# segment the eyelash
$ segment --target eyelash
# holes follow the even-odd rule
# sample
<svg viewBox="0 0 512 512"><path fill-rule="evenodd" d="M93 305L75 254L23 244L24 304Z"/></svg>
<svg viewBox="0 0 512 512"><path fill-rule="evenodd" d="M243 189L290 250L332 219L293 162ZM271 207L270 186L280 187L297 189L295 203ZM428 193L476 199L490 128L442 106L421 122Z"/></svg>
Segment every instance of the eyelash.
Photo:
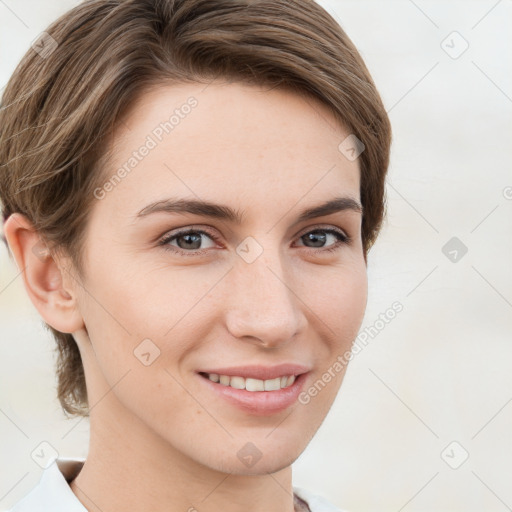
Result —
<svg viewBox="0 0 512 512"><path fill-rule="evenodd" d="M188 251L169 245L170 242L182 236L189 234L200 234L208 236L215 242L219 243L220 241L218 237L204 230L191 228L165 236L158 241L158 246L162 246L166 250L185 256L197 256L205 254L210 249L203 249L192 251ZM325 253L332 252L341 248L342 245L349 245L352 241L351 237L350 237L341 231L331 228L315 228L306 232L298 237L299 239L311 233L321 232L331 234L337 237L337 242L328 248L305 248L315 252L321 252Z"/></svg>

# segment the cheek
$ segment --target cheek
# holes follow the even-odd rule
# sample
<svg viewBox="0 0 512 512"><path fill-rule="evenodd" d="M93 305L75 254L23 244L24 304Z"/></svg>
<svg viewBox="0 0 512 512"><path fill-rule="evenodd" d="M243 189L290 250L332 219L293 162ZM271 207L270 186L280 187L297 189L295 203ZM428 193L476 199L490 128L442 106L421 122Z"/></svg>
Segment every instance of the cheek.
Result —
<svg viewBox="0 0 512 512"><path fill-rule="evenodd" d="M160 263L156 265L134 257L128 258L115 258L116 264L99 263L93 277L87 284L92 321L97 327L101 326L102 331L107 331L116 336L122 345L128 338L132 344L152 337L163 338L201 298L211 285L204 275L196 275L192 272L175 270ZM209 280L213 281L214 276L209 275Z"/></svg>
<svg viewBox="0 0 512 512"><path fill-rule="evenodd" d="M307 275L302 284L300 296L323 323L323 330L328 331L337 345L351 343L359 331L365 312L367 300L367 289L368 285L366 267L363 261L345 265L333 266L329 269L323 268L316 273Z"/></svg>
<svg viewBox="0 0 512 512"><path fill-rule="evenodd" d="M99 293L99 287L94 288L96 300L89 300L86 322L90 339L94 349L93 363L97 368L96 378L102 387L97 394L102 396L112 390L112 396L125 408L118 411L129 411L144 422L158 421L164 429L170 427L175 428L173 411L184 409L191 415L195 415L194 404L187 397L179 383L184 379L178 371L180 362L190 350L190 340L178 335L184 329L194 330L187 317L180 321L186 310L183 297L175 304L169 299L156 298L160 290L153 288L154 294L142 293L138 282L134 280L116 280L112 274L109 281L102 283L103 293ZM170 330L169 335L163 335ZM172 329L177 322L177 327Z"/></svg>
<svg viewBox="0 0 512 512"><path fill-rule="evenodd" d="M173 374L194 347L194 340L206 337L206 316L204 296L220 277L211 273L207 276L158 268L135 268L120 264L112 267L100 266L92 279L85 285L88 291L82 313L94 350L94 357L108 385L112 386L129 371L122 388L128 390L126 398L131 402L140 401L143 409L147 393L157 393L163 388L171 391L179 402L182 390L169 373ZM180 380L180 375L174 375Z"/></svg>
<svg viewBox="0 0 512 512"><path fill-rule="evenodd" d="M338 285L335 289L331 289L331 302L332 317L338 321L338 328L350 331L351 341L355 338L362 322L366 308L367 300L367 278L366 267L362 268L355 268L345 274L338 281Z"/></svg>

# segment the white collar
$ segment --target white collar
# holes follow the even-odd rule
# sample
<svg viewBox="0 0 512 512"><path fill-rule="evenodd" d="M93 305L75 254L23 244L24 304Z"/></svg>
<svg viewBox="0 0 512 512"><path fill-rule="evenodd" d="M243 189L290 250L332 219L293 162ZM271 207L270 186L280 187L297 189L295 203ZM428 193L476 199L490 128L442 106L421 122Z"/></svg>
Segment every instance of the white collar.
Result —
<svg viewBox="0 0 512 512"><path fill-rule="evenodd" d="M35 512L39 511L66 512L88 512L70 488L69 484L79 473L86 459L80 458L66 458L62 457L54 460L43 472L39 482L28 494L14 505L8 512ZM321 496L315 494L301 487L293 486L294 493L300 498L307 502L311 512L346 512L336 507Z"/></svg>
<svg viewBox="0 0 512 512"><path fill-rule="evenodd" d="M61 458L57 458L47 467L43 471L39 482L26 496L16 503L12 509L7 512L31 512L42 511L63 512L87 512L87 510L78 499L70 488L69 483L80 471L86 459Z"/></svg>

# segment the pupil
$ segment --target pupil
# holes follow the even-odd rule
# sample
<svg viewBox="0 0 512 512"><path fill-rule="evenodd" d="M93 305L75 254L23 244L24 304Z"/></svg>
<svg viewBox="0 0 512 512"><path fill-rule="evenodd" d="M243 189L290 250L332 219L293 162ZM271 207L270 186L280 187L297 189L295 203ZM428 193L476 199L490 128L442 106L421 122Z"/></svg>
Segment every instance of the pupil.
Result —
<svg viewBox="0 0 512 512"><path fill-rule="evenodd" d="M321 247L325 241L326 234L321 234L311 233L307 235L306 235L313 243L317 243L318 244L314 246L316 247Z"/></svg>
<svg viewBox="0 0 512 512"><path fill-rule="evenodd" d="M200 236L192 234L184 234L186 235L182 235L181 239L182 238L186 240L186 244L194 243L194 240L192 239L196 238L195 243L199 242L199 246L200 244ZM185 249L186 248L191 248L190 245L186 245ZM200 247L192 247L192 249L197 249Z"/></svg>

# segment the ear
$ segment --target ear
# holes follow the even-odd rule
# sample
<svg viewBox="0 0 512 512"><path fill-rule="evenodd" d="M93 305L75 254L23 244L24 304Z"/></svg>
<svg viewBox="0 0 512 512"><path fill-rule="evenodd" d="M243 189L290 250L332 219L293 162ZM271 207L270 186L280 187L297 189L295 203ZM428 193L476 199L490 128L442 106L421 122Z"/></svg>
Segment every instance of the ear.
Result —
<svg viewBox="0 0 512 512"><path fill-rule="evenodd" d="M45 322L57 330L64 333L71 333L85 326L79 310L76 291L80 284L70 275L68 270L64 269L50 254L48 249L31 223L25 216L19 213L12 213L4 224L4 232L7 242L16 262L18 269L22 274L26 290L32 302Z"/></svg>

